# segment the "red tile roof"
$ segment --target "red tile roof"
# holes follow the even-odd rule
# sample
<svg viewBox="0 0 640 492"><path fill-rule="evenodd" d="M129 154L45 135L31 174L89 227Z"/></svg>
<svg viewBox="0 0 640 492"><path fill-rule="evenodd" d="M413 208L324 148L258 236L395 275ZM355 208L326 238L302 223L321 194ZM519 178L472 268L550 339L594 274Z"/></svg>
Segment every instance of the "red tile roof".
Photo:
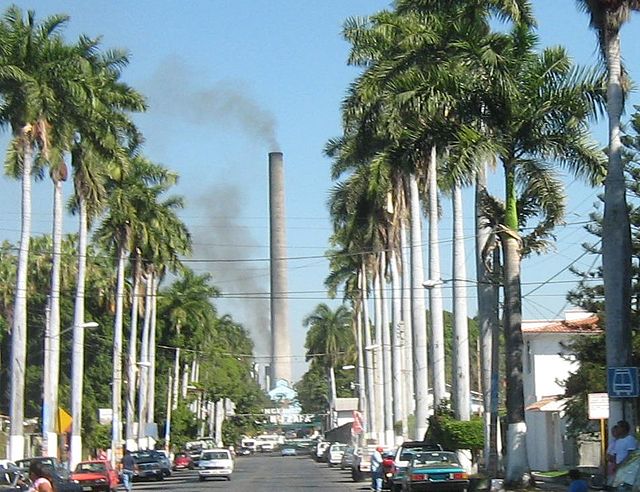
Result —
<svg viewBox="0 0 640 492"><path fill-rule="evenodd" d="M561 321L534 327L523 325L522 329L523 333L584 333L597 334L602 332L602 331L598 324L599 318L595 314L586 318L569 321Z"/></svg>

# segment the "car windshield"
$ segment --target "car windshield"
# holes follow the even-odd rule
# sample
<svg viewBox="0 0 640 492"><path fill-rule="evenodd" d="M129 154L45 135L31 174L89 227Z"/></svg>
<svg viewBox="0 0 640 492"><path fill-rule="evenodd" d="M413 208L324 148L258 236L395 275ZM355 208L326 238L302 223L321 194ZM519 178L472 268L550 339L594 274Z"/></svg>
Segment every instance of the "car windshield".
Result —
<svg viewBox="0 0 640 492"><path fill-rule="evenodd" d="M218 452L203 452L202 457L201 455L201 460L210 460L229 459L229 455L228 452L222 451Z"/></svg>
<svg viewBox="0 0 640 492"><path fill-rule="evenodd" d="M454 464L458 464L457 456L453 453L447 452L430 452L428 453L418 453L414 455L413 462L413 467L417 466L437 464L441 463Z"/></svg>
<svg viewBox="0 0 640 492"><path fill-rule="evenodd" d="M104 472L106 469L106 465L103 463L79 463L76 468L76 472Z"/></svg>

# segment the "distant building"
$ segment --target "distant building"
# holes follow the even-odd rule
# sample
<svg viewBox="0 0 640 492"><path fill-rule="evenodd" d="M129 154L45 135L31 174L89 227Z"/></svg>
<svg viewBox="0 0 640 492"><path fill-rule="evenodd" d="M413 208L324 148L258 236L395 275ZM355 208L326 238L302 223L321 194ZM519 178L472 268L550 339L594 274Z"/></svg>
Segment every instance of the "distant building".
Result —
<svg viewBox="0 0 640 492"><path fill-rule="evenodd" d="M276 381L274 387L267 394L274 404L275 408L281 409L281 413L301 413L301 408L297 400L297 392L290 386L288 380L281 379Z"/></svg>

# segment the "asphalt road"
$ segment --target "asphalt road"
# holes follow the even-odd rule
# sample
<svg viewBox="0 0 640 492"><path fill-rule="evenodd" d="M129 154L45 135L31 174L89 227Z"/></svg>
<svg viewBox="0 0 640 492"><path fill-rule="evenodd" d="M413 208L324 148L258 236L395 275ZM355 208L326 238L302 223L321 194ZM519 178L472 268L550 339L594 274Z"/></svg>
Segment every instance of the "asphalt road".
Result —
<svg viewBox="0 0 640 492"><path fill-rule="evenodd" d="M234 472L230 482L223 479L210 479L199 483L197 471L177 471L161 482L135 482L133 491L185 491L199 491L222 490L236 492L291 492L305 490L319 490L340 492L369 491L369 481L356 483L352 481L350 471L342 471L338 468L329 468L326 463L317 463L308 456L282 457L278 454L237 457Z"/></svg>

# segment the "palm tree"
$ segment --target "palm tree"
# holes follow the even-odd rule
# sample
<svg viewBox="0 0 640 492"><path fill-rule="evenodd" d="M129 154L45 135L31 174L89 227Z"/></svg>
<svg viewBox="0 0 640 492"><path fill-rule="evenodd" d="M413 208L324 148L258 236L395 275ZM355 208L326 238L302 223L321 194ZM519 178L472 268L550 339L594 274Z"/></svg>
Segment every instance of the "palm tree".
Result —
<svg viewBox="0 0 640 492"><path fill-rule="evenodd" d="M441 279L439 224L438 175L437 150L434 145L430 151L427 174L428 178L428 219L429 241L429 278L432 283L428 288L429 292L429 312L431 331L431 365L433 369L433 399L434 411L442 404L446 392L445 369L445 355L444 322Z"/></svg>
<svg viewBox="0 0 640 492"><path fill-rule="evenodd" d="M126 262L129 252L135 250L136 239L145 226L138 213L170 184L175 181L175 176L162 167L153 164L139 156L131 156L130 170L108 181L109 199L108 203L109 211L96 232L96 236L110 251L115 251L116 263L116 305L114 321L113 373L113 393L112 408L113 412L112 437L112 452L122 445L122 421L121 410L122 388L122 344Z"/></svg>
<svg viewBox="0 0 640 492"><path fill-rule="evenodd" d="M607 113L609 121L608 163L605 182L602 252L606 318L605 323L607 367L622 367L630 365L631 354L630 298L631 294L631 234L625 188L624 166L621 155L622 151L620 122L624 107L624 90L628 84L622 68L622 55L620 37L620 30L623 24L629 20L632 11L640 11L640 0L607 1L603 0L578 0L579 7L590 15L590 26L596 31L600 49L607 67ZM609 403L609 421L613 423L626 417L633 419L633 412L624 406L633 404L629 399L612 399Z"/></svg>
<svg viewBox="0 0 640 492"><path fill-rule="evenodd" d="M342 305L334 311L326 304L322 303L317 305L313 312L303 319L303 325L310 328L306 335L305 347L307 349L306 360L316 359L321 362L327 373L327 378L329 382L329 391L328 400L330 404L330 411L333 417L337 396L335 376L335 369L338 364L345 359L345 355L354 349L354 339L351 327L352 314L348 308Z"/></svg>
<svg viewBox="0 0 640 492"><path fill-rule="evenodd" d="M116 175L121 174L128 163L124 146L130 153L138 144L139 134L127 115L128 111L141 111L145 109L144 98L119 80L123 68L128 64L127 55L116 50L103 55L98 50L97 41L81 38L80 47L82 58L87 68L84 73L90 99L87 116L75 122L76 132L71 151L71 162L74 173L74 196L72 200L72 212L77 212L79 225L78 240L78 259L76 291L74 306L72 364L72 395L83 395L84 342L85 288L88 229L91 222L105 208L106 196L105 182L107 174ZM70 460L73 467L80 460L82 449L82 430L80 425L74 425L72 431ZM72 403L72 418L75 423L82 423L82 407L80 398L73 398Z"/></svg>
<svg viewBox="0 0 640 492"><path fill-rule="evenodd" d="M497 443L499 372L499 286L495 279L499 261L493 262L495 255L488 251L491 229L487 224L482 215L482 205L484 198L487 194L486 165L481 165L476 172L475 194L476 270L478 313L478 320L480 335L481 382L484 406L484 436L485 440L484 447L485 466L490 476L496 476L498 465L498 441Z"/></svg>
<svg viewBox="0 0 640 492"><path fill-rule="evenodd" d="M26 334L26 302L27 266L31 225L31 182L34 159L39 152L46 161L51 142L62 140L58 137L67 133L67 119L62 110L74 100L72 85L62 74L69 74L70 54L59 33L67 21L68 17L59 15L49 17L40 23L36 23L34 12L29 11L26 16L18 7L12 6L5 12L1 27L2 37L0 91L3 99L0 120L10 124L13 138L10 149L9 159L18 164L16 168L22 182L22 211L21 234L16 281L16 292L12 336L10 414L11 425L10 436L10 458L14 460L24 457L24 441L23 437ZM52 429L53 419L52 408L46 407L43 417L45 429ZM57 343L57 334L46 333L52 342Z"/></svg>
<svg viewBox="0 0 640 492"><path fill-rule="evenodd" d="M526 447L522 445L526 435L522 378L522 351L520 267L524 246L519 231L519 207L527 207L518 196L519 180L528 181L539 191L536 198L548 217L539 228L546 231L554 226L562 206L545 195L551 163L562 166L579 176L595 179L602 170L602 154L589 135L587 123L596 110L603 97L601 81L596 74L573 67L566 53L561 48L548 48L538 55L532 51L537 39L526 26L513 29L510 47L512 64L508 69L511 83L492 88L486 107L488 111L487 127L499 150L498 154L504 170L505 188L504 222L498 229L503 259L504 316L507 386L508 457L505 483L518 484L527 470Z"/></svg>
<svg viewBox="0 0 640 492"><path fill-rule="evenodd" d="M143 335L142 350L147 345L149 368L143 367L144 384L141 378L140 403L140 414L148 422L154 422L156 351L156 323L154 306L159 283L167 271L177 273L182 267L179 257L191 253L191 237L185 225L177 216L177 210L183 208L184 203L181 197L170 197L160 202L151 204L144 215L145 221L150 227L143 253L145 257L147 292L145 298L145 313L144 326L148 336ZM141 352L141 361L145 361Z"/></svg>
<svg viewBox="0 0 640 492"><path fill-rule="evenodd" d="M219 295L219 291L214 287L210 285L211 278L210 274L196 274L191 270L184 268L180 276L167 288L163 290L160 296L158 309L162 319L166 320L172 330L170 339L165 340L165 344L175 346L174 373L173 377L174 383L172 400L174 409L177 407L179 396L181 347L197 347L202 341L204 327L212 325L215 312L209 299Z"/></svg>

